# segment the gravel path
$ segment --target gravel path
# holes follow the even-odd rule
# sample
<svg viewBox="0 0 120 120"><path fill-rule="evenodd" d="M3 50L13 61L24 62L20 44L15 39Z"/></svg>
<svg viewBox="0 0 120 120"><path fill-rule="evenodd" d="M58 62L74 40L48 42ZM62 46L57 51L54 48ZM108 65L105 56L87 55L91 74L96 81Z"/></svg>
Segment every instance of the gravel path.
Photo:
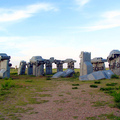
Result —
<svg viewBox="0 0 120 120"><path fill-rule="evenodd" d="M49 91L41 92L37 94L49 94L53 97L42 97L41 99L45 100L49 100L50 101L46 103L38 104L28 105L28 107L33 107L36 114L23 114L22 117L23 120L76 120L74 119L81 120L86 120L88 116L89 117L92 117L104 114L110 114L112 113L117 116L120 116L120 110L116 108L110 108L109 105L113 103L112 97L103 93L98 91L99 88L90 88L88 84L85 84L78 86L78 89L72 89L73 86L69 84L64 82L64 84L62 83L60 83L56 89ZM95 108L95 105L99 105L97 106ZM97 118L101 120L99 117Z"/></svg>

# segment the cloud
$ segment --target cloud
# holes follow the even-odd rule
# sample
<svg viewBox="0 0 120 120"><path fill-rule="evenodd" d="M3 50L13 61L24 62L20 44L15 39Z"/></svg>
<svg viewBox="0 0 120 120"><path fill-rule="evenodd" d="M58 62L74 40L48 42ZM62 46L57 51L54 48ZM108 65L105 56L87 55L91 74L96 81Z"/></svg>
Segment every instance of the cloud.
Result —
<svg viewBox="0 0 120 120"><path fill-rule="evenodd" d="M78 5L83 6L89 2L91 0L75 0L75 1Z"/></svg>
<svg viewBox="0 0 120 120"><path fill-rule="evenodd" d="M120 11L108 11L106 12L101 15L100 14L100 19L97 21L88 25L87 24L87 28L86 26L80 27L76 27L77 31L77 32L88 31L93 31L107 29L118 27L120 27ZM74 33L76 33L75 31Z"/></svg>
<svg viewBox="0 0 120 120"><path fill-rule="evenodd" d="M53 5L46 3L37 3L39 4L35 4L24 7L26 8L20 9L7 9L1 8L0 11L0 22L3 22L14 21L22 19L32 17L30 16L34 16L32 15L40 11L48 11L52 10L57 11L57 7L56 9Z"/></svg>
<svg viewBox="0 0 120 120"><path fill-rule="evenodd" d="M68 45L69 46L66 46L64 41L64 39L62 45L60 42L61 38L57 38L49 36L47 37L36 36L20 37L21 36L16 37L12 36L14 37L0 37L0 46L2 46L1 51L1 53L5 53L11 56L11 60L10 60L13 66L17 65L18 66L21 60L25 60L25 61L29 62L29 61L32 57L33 56L41 56L45 59L49 59L50 57L54 57L56 59L65 60L63 59L71 58L77 60L78 60L78 62L74 65L79 68L79 50Z"/></svg>
<svg viewBox="0 0 120 120"><path fill-rule="evenodd" d="M120 27L120 11L110 11L106 12L101 15L102 18L103 19L97 22L96 23L95 25L88 28L88 29L92 31L97 30L107 29L116 27Z"/></svg>
<svg viewBox="0 0 120 120"><path fill-rule="evenodd" d="M33 56L41 56L45 59L50 59L48 58L53 57L56 59L64 60L68 58L71 58L78 61L75 63L75 67L78 68L79 68L80 59L79 56L82 50L83 51L91 52L91 58L98 57L100 57L107 58L107 57L113 46L111 48L110 44L108 49L108 42L106 41L102 42L101 40L98 45L98 42L91 42L88 44L81 44L78 40L77 44L79 44L79 47L77 47L72 44L76 43L72 41L72 38L69 39L69 43L68 41L66 45L65 42L66 38L62 37L63 38L47 36L28 36L24 37L18 36L17 37L13 36L11 37L0 37L0 46L2 46L1 49L1 53L5 53L11 56L11 60L10 60L13 66L17 65L18 66L21 60L24 60L28 62L32 57ZM107 46L106 52L103 51L105 50L98 46L103 46L103 47ZM119 44L117 44L115 49L119 48ZM62 43L60 42L61 38L63 40ZM56 65L55 66L56 68Z"/></svg>
<svg viewBox="0 0 120 120"><path fill-rule="evenodd" d="M5 31L6 33L6 29L2 27L0 27L0 31Z"/></svg>
<svg viewBox="0 0 120 120"><path fill-rule="evenodd" d="M108 18L106 19L110 19L120 16L120 11L109 11L104 13L103 12L102 17Z"/></svg>
<svg viewBox="0 0 120 120"><path fill-rule="evenodd" d="M94 31L98 30L107 29L111 28L118 27L120 26L120 24L105 24L107 25L103 24L105 25L96 25L88 27L80 27L84 29L82 30L89 31Z"/></svg>

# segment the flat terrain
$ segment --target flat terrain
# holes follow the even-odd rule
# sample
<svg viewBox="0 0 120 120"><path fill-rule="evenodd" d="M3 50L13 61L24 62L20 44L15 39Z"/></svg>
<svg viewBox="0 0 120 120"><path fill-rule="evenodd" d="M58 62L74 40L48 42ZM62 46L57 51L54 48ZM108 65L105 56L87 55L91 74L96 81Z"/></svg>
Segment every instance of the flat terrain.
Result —
<svg viewBox="0 0 120 120"><path fill-rule="evenodd" d="M120 84L120 79L101 80L99 84L95 83L95 81L79 81L79 69L74 70L76 71L76 72L74 76L70 78L65 78L53 79L49 78L52 76L34 77L35 76L22 75L18 76L16 70L12 69L11 72L11 78L7 80L5 79L0 79L0 85L1 83L0 90L1 88L0 95L0 120L76 120L114 120L120 120L120 110L118 106L117 108L115 101L114 102L114 97L104 91L100 90L100 88L105 88L109 87L105 84L118 83L114 86L110 87L115 89L118 94L120 90L115 88L117 88L119 88ZM90 85L95 85L98 87L90 87Z"/></svg>

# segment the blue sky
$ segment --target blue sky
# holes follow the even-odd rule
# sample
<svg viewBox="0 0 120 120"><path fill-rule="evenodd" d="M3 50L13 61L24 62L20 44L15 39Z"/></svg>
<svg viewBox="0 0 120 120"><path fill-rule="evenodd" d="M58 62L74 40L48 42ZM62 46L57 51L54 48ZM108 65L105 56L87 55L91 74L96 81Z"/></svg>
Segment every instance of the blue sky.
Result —
<svg viewBox="0 0 120 120"><path fill-rule="evenodd" d="M31 57L37 55L41 56L45 59L49 59L50 57L54 57L55 59L59 59L63 60L67 58L71 58L78 61L77 62L74 67L79 67L80 58L79 57L81 51L91 52L91 58L100 57L107 58L111 50L115 49L119 50L120 42L120 0L0 0L0 43L1 53L7 53L11 58L11 62L13 66L18 65L21 60L25 60L28 62Z"/></svg>

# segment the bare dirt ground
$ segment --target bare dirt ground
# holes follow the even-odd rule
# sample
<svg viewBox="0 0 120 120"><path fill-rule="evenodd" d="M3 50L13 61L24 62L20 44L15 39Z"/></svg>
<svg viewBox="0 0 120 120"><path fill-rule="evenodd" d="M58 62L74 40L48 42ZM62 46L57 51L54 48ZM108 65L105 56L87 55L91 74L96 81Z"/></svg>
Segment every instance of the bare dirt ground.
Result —
<svg viewBox="0 0 120 120"><path fill-rule="evenodd" d="M98 90L100 88L91 88L90 89L89 84L83 84L79 86L78 85L78 89L72 89L72 87L74 87L66 82L63 83L61 81L57 87L58 88L38 93L41 94L49 94L52 96L50 97L42 97L41 99L45 100L49 100L49 102L40 104L32 104L27 106L29 107L33 107L34 109L35 114L22 114L23 117L20 119L25 120L76 120L74 119L80 120L84 120L89 119L86 117L92 117L96 116L96 117L103 114L110 114L112 113L117 116L120 116L120 109L114 108L109 107L110 104L113 104L113 98L110 96ZM98 119L102 120L103 119L98 117ZM108 118L104 119L106 120Z"/></svg>

